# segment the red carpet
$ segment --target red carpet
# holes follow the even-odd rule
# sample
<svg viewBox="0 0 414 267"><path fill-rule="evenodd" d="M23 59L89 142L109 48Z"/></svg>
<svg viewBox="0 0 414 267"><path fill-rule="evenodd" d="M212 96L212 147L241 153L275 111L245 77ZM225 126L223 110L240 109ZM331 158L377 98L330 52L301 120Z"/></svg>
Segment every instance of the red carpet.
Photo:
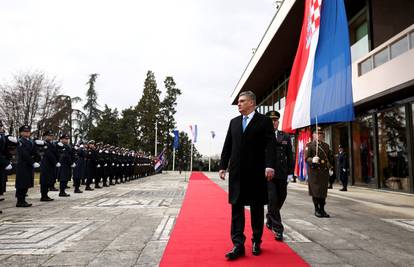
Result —
<svg viewBox="0 0 414 267"><path fill-rule="evenodd" d="M284 243L275 241L270 231L266 229L264 231L262 247L262 254L254 257L251 253L251 236L250 215L248 210L246 210L246 226L245 230L246 240L246 256L234 261L227 261L224 255L233 247L230 238L230 206L228 203L226 192L200 172L193 172L191 177L182 207L161 261L160 266L194 266L198 267L203 266L215 267L226 266L274 266L310 266Z"/></svg>

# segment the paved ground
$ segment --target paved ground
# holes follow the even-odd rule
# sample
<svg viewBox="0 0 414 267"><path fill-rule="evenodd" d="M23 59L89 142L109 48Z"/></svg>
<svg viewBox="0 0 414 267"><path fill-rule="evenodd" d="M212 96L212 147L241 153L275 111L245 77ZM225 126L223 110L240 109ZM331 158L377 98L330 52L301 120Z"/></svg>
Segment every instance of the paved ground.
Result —
<svg viewBox="0 0 414 267"><path fill-rule="evenodd" d="M0 207L4 212L0 217L0 266L157 266L161 257L182 202L187 185L188 174L170 173L145 178L117 186L76 195L63 199L51 194L56 200L50 203L39 202L39 188L31 189L29 200L35 206L28 209L14 208L15 202L12 191L6 193L6 201L0 202ZM349 192L338 192L339 187L330 191L328 200L327 209L333 218L327 219L320 219L313 216L313 207L305 185L291 183L282 215L286 226L286 242L300 255L313 266L413 266L414 258L414 195L407 195L375 191L351 187ZM206 173L210 178L226 190L227 184L217 178L217 173Z"/></svg>

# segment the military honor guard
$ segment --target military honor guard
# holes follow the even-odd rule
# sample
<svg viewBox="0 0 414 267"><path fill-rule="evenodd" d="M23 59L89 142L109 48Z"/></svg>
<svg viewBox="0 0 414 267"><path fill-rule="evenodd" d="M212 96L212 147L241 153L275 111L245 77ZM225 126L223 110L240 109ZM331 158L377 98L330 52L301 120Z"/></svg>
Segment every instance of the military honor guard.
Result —
<svg viewBox="0 0 414 267"><path fill-rule="evenodd" d="M293 175L293 155L290 135L278 130L280 115L280 113L276 111L268 111L266 116L271 118L273 123L276 141L275 150L275 154L276 158L275 163L275 174L272 180L267 183L269 203L268 201L268 211L266 215L267 221L265 226L273 232L277 241L282 241L284 228L281 217L280 211L284 203L287 196L287 181L288 175Z"/></svg>
<svg viewBox="0 0 414 267"><path fill-rule="evenodd" d="M344 151L344 147L341 145L339 145L338 150L339 150L338 157L338 163L339 177L342 184L342 189L339 190L341 191L347 191L348 181L348 173L349 165L347 153Z"/></svg>
<svg viewBox="0 0 414 267"><path fill-rule="evenodd" d="M72 168L76 167L74 152L72 148L69 143L69 136L66 134L61 134L60 138L59 138L61 143L63 143L63 148L60 156L60 160L59 161L61 165L58 171L58 178L60 185L60 190L59 197L68 197L71 195L67 193L66 194L65 190L67 187L68 182L71 180L72 176Z"/></svg>
<svg viewBox="0 0 414 267"><path fill-rule="evenodd" d="M88 191L93 191L94 189L90 187L90 186L96 177L96 171L98 164L97 154L94 140L90 140L88 143L88 149L86 155L86 185L85 190Z"/></svg>
<svg viewBox="0 0 414 267"><path fill-rule="evenodd" d="M52 141L54 141L54 134L49 129L43 133L43 139L44 143L42 148L43 152L43 156L40 165L40 185L41 197L40 201L52 201L53 199L48 196L49 189L53 186L57 173L57 169L61 167L61 163L59 161L59 156L58 145ZM63 144L60 143L59 147L63 150Z"/></svg>
<svg viewBox="0 0 414 267"><path fill-rule="evenodd" d="M324 133L321 127L316 127L313 131L313 140L307 144L305 150L306 160L309 167L308 180L308 184L309 194L312 198L315 209L315 216L320 218L324 217L326 218L330 217L325 210L329 179L329 171L333 169L333 154L328 144L324 142Z"/></svg>
<svg viewBox="0 0 414 267"><path fill-rule="evenodd" d="M19 144L17 148L16 180L15 185L17 202L16 207L29 207L33 204L26 202L26 194L28 193L28 189L34 186L34 169L40 167L40 156L38 152L37 147L33 140L30 138L31 134L31 127L28 125L24 125L19 128L20 139L19 137Z"/></svg>
<svg viewBox="0 0 414 267"><path fill-rule="evenodd" d="M80 141L74 148L74 149L77 154L76 166L73 170L73 177L74 193L83 193L83 192L80 188L81 182L84 180L86 172L86 149L83 143L83 141Z"/></svg>

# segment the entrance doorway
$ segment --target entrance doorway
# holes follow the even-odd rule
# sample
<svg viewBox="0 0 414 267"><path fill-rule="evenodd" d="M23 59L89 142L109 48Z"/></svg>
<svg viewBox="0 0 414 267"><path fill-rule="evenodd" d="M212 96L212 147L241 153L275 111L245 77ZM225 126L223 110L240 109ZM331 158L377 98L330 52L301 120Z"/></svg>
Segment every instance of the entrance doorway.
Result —
<svg viewBox="0 0 414 267"><path fill-rule="evenodd" d="M340 123L342 124L337 124L333 126L332 150L334 155L335 168L334 168L337 182L338 181L340 181L339 177L340 173L338 161L339 149L339 145L340 145L344 148L344 152L348 155L347 160L348 158L348 166L350 166L349 162L350 156L349 158L350 153L349 136L348 125L344 123ZM352 182L350 181L347 183L349 184ZM349 177L349 173L348 171L348 175Z"/></svg>

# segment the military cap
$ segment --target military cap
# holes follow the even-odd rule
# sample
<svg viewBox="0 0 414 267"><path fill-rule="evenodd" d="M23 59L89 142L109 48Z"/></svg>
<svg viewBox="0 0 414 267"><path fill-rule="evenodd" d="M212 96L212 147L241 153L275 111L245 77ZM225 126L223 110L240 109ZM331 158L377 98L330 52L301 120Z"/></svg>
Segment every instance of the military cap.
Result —
<svg viewBox="0 0 414 267"><path fill-rule="evenodd" d="M312 129L312 133L317 133L315 132L322 133L324 134L323 128L319 126L317 127L313 127Z"/></svg>
<svg viewBox="0 0 414 267"><path fill-rule="evenodd" d="M268 118L269 117L273 119L276 118L274 119L279 119L280 117L280 113L277 111L269 111L265 114Z"/></svg>
<svg viewBox="0 0 414 267"><path fill-rule="evenodd" d="M43 134L43 136L49 136L53 135L53 132L50 130L46 130Z"/></svg>
<svg viewBox="0 0 414 267"><path fill-rule="evenodd" d="M19 128L19 132L31 132L31 127L28 125L26 124L24 125Z"/></svg>
<svg viewBox="0 0 414 267"><path fill-rule="evenodd" d="M342 144L340 144L339 143L338 148L344 148Z"/></svg>
<svg viewBox="0 0 414 267"><path fill-rule="evenodd" d="M94 140L90 140L89 142L88 140L88 144L95 144L95 141Z"/></svg>

